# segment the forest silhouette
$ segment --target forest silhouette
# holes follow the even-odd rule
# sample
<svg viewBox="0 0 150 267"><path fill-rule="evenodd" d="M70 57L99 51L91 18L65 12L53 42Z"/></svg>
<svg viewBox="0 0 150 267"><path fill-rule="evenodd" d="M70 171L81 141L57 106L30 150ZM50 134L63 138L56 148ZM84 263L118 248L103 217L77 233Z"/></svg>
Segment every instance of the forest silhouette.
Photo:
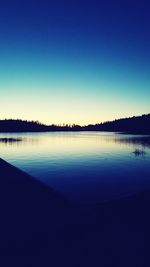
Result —
<svg viewBox="0 0 150 267"><path fill-rule="evenodd" d="M145 114L141 116L136 116L128 118L118 119L113 121L109 121L93 125L91 124L84 126L77 125L73 124L74 125L69 125L67 124L62 126L60 125L46 125L41 123L37 121L30 121L18 119L17 120L11 119L0 120L0 132L36 132L57 131L98 131L117 132L146 134L150 134L150 114Z"/></svg>

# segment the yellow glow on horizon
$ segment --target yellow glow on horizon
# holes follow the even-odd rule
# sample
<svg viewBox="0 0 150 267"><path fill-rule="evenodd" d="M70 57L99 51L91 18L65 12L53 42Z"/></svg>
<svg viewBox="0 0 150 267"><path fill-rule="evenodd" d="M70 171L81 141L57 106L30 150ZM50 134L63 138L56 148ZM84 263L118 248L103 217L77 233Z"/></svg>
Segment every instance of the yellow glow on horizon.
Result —
<svg viewBox="0 0 150 267"><path fill-rule="evenodd" d="M5 94L1 96L1 110L0 119L17 119L38 121L45 124L49 125L53 124L60 125L67 124L71 125L74 124L83 125L94 124L112 120L120 118L128 117L149 113L149 101L146 106L141 103L134 103L131 98L131 101L127 98L122 99L120 96L109 95L111 96L107 97L102 94L98 96L95 94L82 93L79 95L76 91L73 93L64 94L63 91L55 94L48 92L44 89L42 92L31 89L31 94L29 94L29 87L28 92L25 90L21 92L12 91L9 95Z"/></svg>

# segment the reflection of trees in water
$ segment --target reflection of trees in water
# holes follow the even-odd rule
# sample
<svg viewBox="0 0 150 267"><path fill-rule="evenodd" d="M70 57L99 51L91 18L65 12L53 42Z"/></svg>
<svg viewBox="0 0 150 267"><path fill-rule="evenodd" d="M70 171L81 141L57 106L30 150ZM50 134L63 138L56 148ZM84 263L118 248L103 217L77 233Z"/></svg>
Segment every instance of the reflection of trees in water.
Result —
<svg viewBox="0 0 150 267"><path fill-rule="evenodd" d="M29 143L33 143L33 144L38 142L37 139L29 138L25 137L27 138L15 137L17 138L10 137L6 138L8 137L4 137L0 138L0 144L5 145L14 145L12 146L16 145L17 146L22 145L26 143L26 144Z"/></svg>
<svg viewBox="0 0 150 267"><path fill-rule="evenodd" d="M22 141L22 138L0 138L0 142L3 143L7 143L5 144L9 143L20 142Z"/></svg>
<svg viewBox="0 0 150 267"><path fill-rule="evenodd" d="M119 138L115 138L115 142L118 143L119 143L122 144L120 143L135 145L139 145L143 147L144 148L148 147L149 149L150 147L150 136L144 136L142 137L127 137Z"/></svg>

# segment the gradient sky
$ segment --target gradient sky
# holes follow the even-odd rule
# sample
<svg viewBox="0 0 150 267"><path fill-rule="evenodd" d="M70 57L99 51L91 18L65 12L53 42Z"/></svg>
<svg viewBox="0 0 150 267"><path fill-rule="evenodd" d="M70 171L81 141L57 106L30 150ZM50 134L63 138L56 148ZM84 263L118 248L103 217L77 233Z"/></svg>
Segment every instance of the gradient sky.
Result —
<svg viewBox="0 0 150 267"><path fill-rule="evenodd" d="M9 1L1 1L0 8L0 119L9 118L19 118L31 120L37 120L49 124L77 123L82 124L94 123L117 118L150 113L150 17L149 13L150 5L147 1L94 1L59 1L33 0Z"/></svg>

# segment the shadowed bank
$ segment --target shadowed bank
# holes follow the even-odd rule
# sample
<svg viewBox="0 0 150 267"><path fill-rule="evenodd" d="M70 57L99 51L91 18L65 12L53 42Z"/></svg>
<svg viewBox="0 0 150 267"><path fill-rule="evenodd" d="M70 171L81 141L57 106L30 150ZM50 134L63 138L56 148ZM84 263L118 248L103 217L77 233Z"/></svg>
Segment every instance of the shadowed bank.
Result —
<svg viewBox="0 0 150 267"><path fill-rule="evenodd" d="M59 227L60 223L63 225L64 220L63 216L67 209L67 214L69 214L68 209L70 209L69 202L60 194L56 192L49 187L47 187L27 174L0 159L0 195L1 229L1 245L4 247L19 242L23 240L32 240L38 234L45 235L50 225L54 227Z"/></svg>
<svg viewBox="0 0 150 267"><path fill-rule="evenodd" d="M75 207L59 193L35 180L30 176L10 165L4 161L0 159L0 202L1 224L0 230L1 266L116 266L148 266L149 261L150 231L149 227L150 223L149 207L150 205L150 193L149 191L125 198L95 205L80 207L82 206Z"/></svg>

